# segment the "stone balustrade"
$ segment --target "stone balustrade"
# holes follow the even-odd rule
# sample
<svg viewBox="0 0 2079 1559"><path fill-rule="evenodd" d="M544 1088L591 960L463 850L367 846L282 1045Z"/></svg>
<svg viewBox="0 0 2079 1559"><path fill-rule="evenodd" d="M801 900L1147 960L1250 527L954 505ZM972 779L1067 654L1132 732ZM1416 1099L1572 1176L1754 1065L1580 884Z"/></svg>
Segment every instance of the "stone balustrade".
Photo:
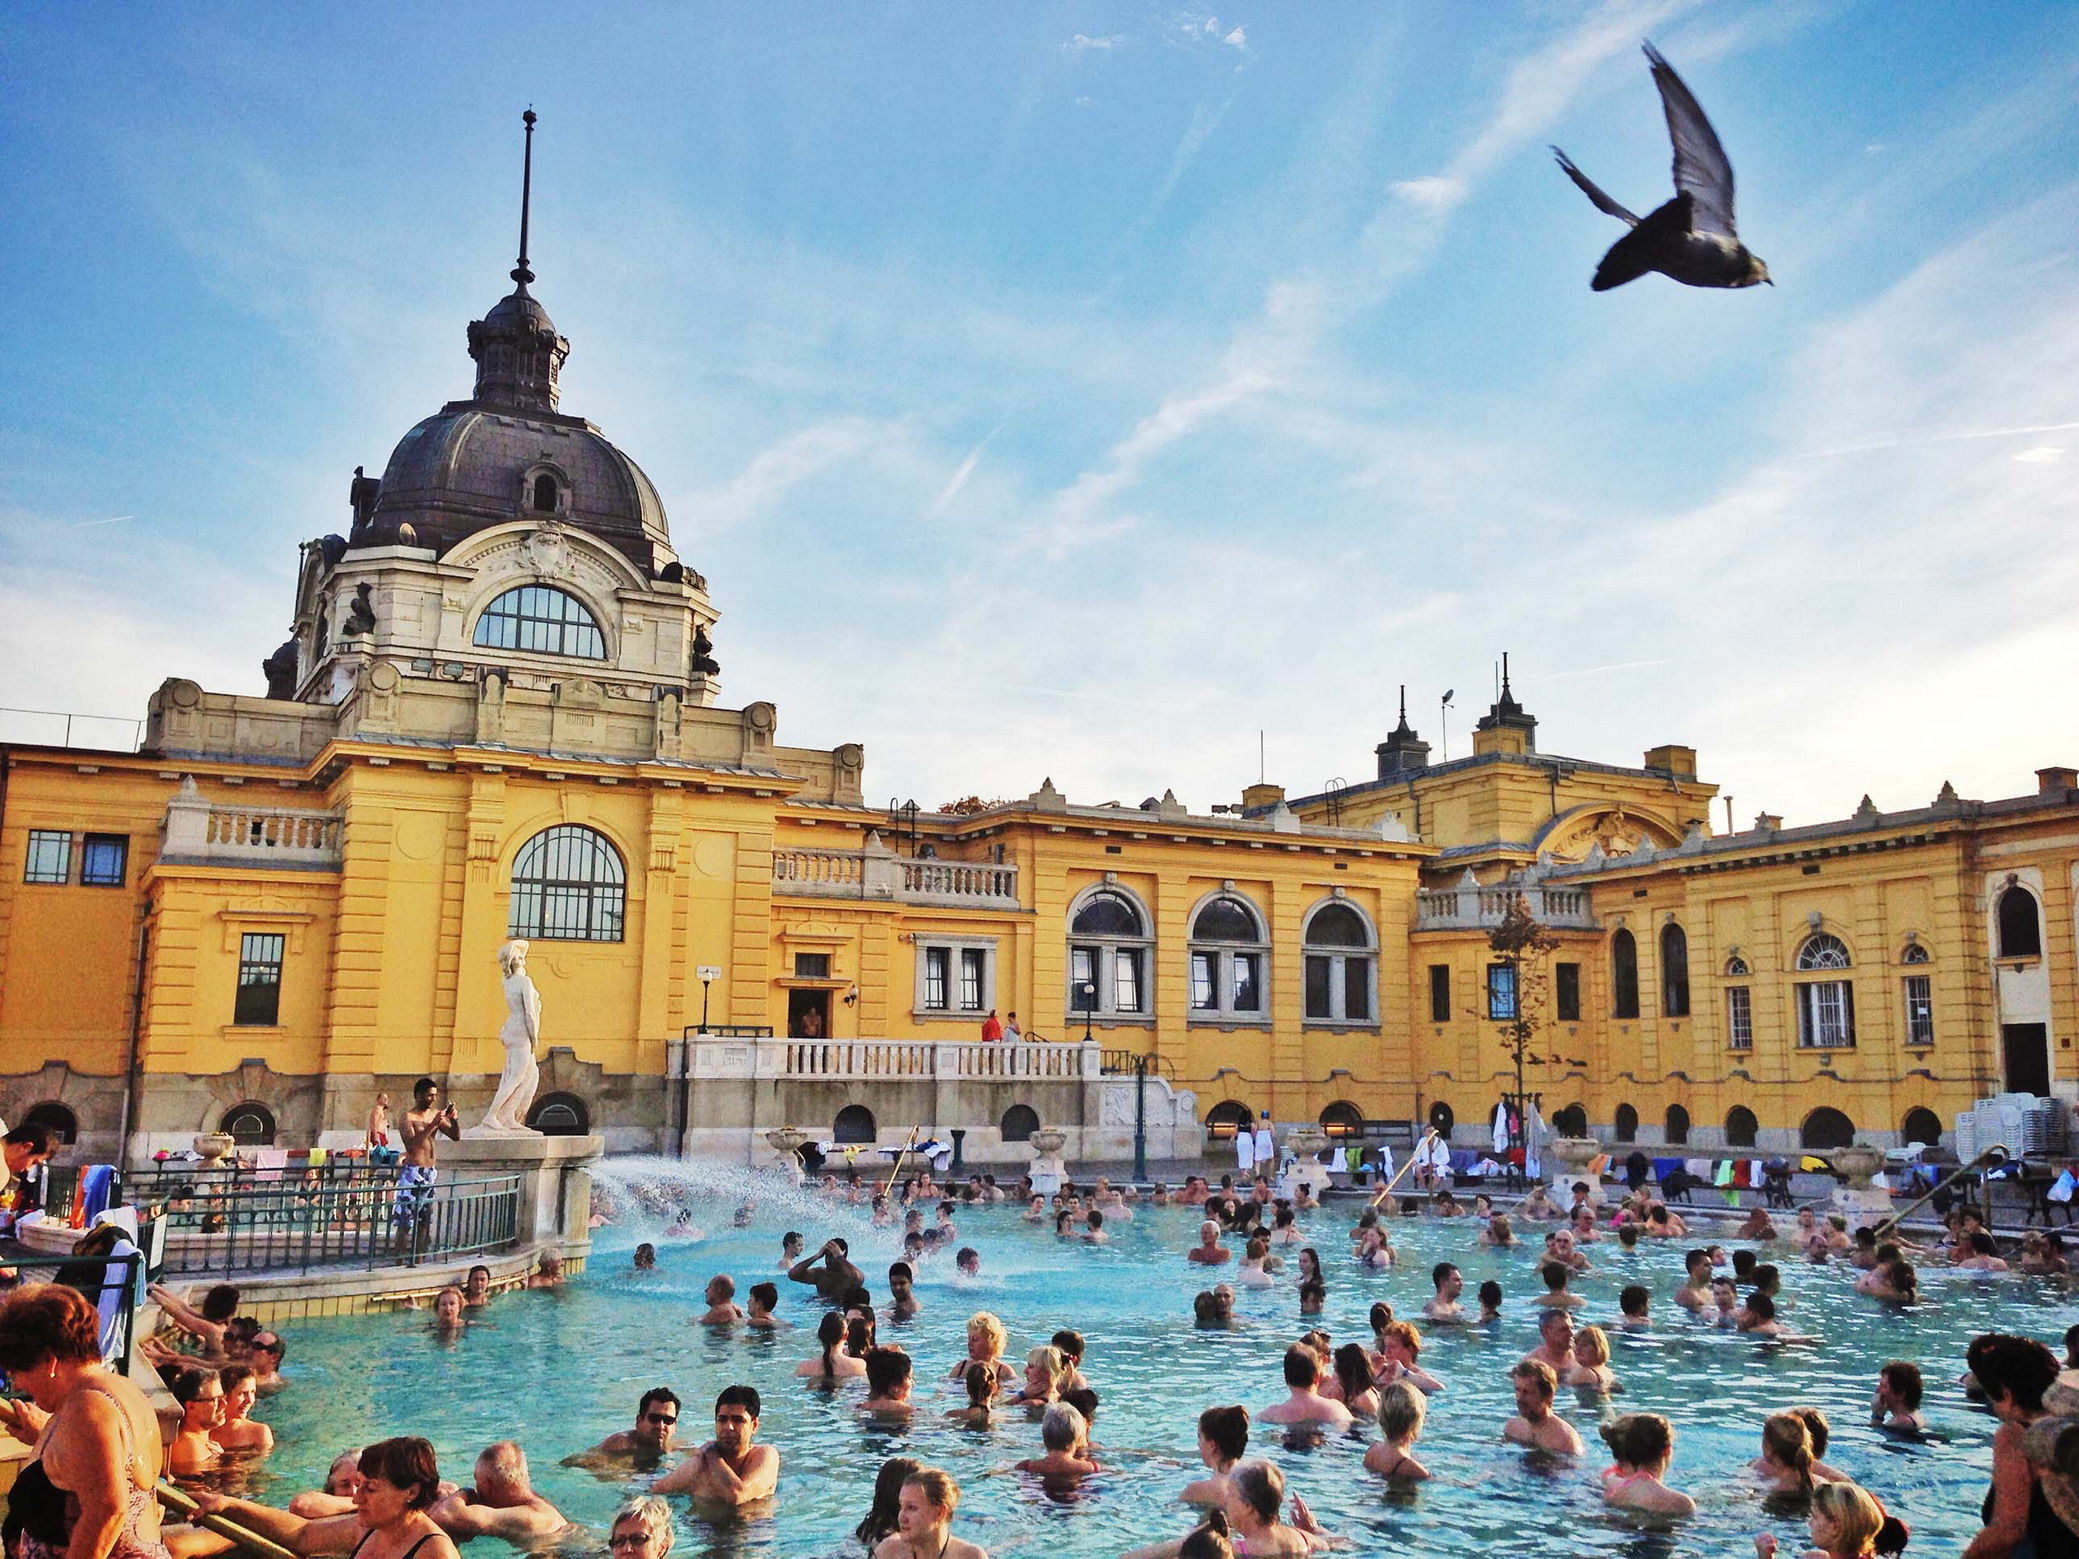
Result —
<svg viewBox="0 0 2079 1559"><path fill-rule="evenodd" d="M788 1078L869 1081L904 1079L1047 1080L1078 1082L1100 1074L1101 1048L1077 1043L938 1042L934 1041L790 1039L771 1043L783 1047L780 1075Z"/></svg>
<svg viewBox="0 0 2079 1559"><path fill-rule="evenodd" d="M860 852L776 846L771 857L773 892L790 895L960 907L1018 909L1017 866L993 863L901 857L872 840Z"/></svg>
<svg viewBox="0 0 2079 1559"><path fill-rule="evenodd" d="M1598 930L1587 889L1530 885L1518 886L1463 883L1451 888L1418 890L1416 930L1490 930L1499 925L1516 897L1524 898L1531 916L1551 929Z"/></svg>
<svg viewBox="0 0 2079 1559"><path fill-rule="evenodd" d="M213 864L298 869L337 870L342 858L343 819L335 813L213 802L201 796L192 779L186 779L167 808L160 859L170 864Z"/></svg>

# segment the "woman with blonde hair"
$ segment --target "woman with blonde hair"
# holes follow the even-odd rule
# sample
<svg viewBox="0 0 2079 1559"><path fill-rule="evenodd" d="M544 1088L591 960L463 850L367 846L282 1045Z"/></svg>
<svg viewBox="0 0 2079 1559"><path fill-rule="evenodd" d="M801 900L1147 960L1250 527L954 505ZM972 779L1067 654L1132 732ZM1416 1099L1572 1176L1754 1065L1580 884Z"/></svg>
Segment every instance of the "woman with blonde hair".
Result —
<svg viewBox="0 0 2079 1559"><path fill-rule="evenodd" d="M1509 1215L1497 1212L1489 1221L1480 1238L1480 1243L1495 1247L1511 1247L1516 1244Z"/></svg>
<svg viewBox="0 0 2079 1559"><path fill-rule="evenodd" d="M910 1474L902 1484L897 1511L895 1532L880 1541L872 1551L873 1559L989 1559L985 1550L975 1544L952 1536L949 1525L960 1498L960 1488L952 1477L938 1468L924 1467Z"/></svg>
<svg viewBox="0 0 2079 1559"><path fill-rule="evenodd" d="M1430 1475L1426 1467L1409 1454L1409 1449L1419 1436L1426 1420L1426 1397L1406 1381L1396 1381L1379 1392L1377 1418L1383 1439L1367 1450L1363 1463L1365 1470L1390 1479L1413 1481L1427 1479Z"/></svg>
<svg viewBox="0 0 2079 1559"><path fill-rule="evenodd" d="M1819 1485L1812 1493L1808 1524L1812 1547L1806 1552L1810 1559L1873 1559L1880 1553L1897 1554L1905 1545L1906 1530L1902 1523L1889 1520L1879 1502L1863 1488L1843 1480ZM1758 1559L1774 1559L1778 1546L1773 1534L1760 1534L1755 1540Z"/></svg>
<svg viewBox="0 0 2079 1559"><path fill-rule="evenodd" d="M1573 1362L1566 1375L1567 1384L1608 1395L1623 1391L1622 1386L1609 1366L1611 1353L1606 1333L1599 1326L1587 1325L1575 1334L1573 1348Z"/></svg>
<svg viewBox="0 0 2079 1559"><path fill-rule="evenodd" d="M1057 1401L1067 1382L1068 1364L1060 1350L1050 1345L1042 1345L1029 1350L1025 1368L1025 1383L1008 1401L1029 1406L1047 1405Z"/></svg>
<svg viewBox="0 0 2079 1559"><path fill-rule="evenodd" d="M1003 1359L1008 1340L1003 1323L992 1312L982 1311L970 1316L966 1326L967 1354L948 1373L947 1380L963 1379L970 1364L979 1363L994 1367L1000 1381L1007 1382L1015 1378L1015 1371Z"/></svg>
<svg viewBox="0 0 2079 1559"><path fill-rule="evenodd" d="M1814 1457L1810 1428L1804 1419L1792 1413L1770 1415L1764 1424L1761 1455L1749 1469L1767 1485L1767 1493L1809 1497L1815 1486Z"/></svg>

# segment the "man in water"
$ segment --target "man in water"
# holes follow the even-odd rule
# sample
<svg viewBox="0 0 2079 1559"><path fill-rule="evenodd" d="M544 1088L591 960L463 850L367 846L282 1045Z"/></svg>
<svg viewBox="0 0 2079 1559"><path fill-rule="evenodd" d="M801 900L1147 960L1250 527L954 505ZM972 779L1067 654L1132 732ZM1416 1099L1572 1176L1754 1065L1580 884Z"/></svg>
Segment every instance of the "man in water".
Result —
<svg viewBox="0 0 2079 1559"><path fill-rule="evenodd" d="M1510 1371L1518 1413L1506 1422L1503 1433L1505 1440L1562 1455L1580 1455L1584 1445L1571 1425L1551 1411L1558 1378L1551 1367L1534 1356L1520 1362Z"/></svg>
<svg viewBox="0 0 2079 1559"><path fill-rule="evenodd" d="M1562 1307L1544 1310L1539 1318L1540 1344L1523 1361L1541 1363L1558 1378L1562 1371L1571 1368L1574 1328L1570 1312Z"/></svg>
<svg viewBox="0 0 2079 1559"><path fill-rule="evenodd" d="M863 1272L848 1261L848 1246L842 1238L831 1238L813 1256L797 1262L787 1270L788 1279L814 1286L821 1297L832 1302L841 1302L848 1290L864 1286Z"/></svg>
<svg viewBox="0 0 2079 1559"><path fill-rule="evenodd" d="M1692 1249L1687 1253L1685 1281L1674 1292L1673 1299L1676 1304L1694 1313L1700 1313L1711 1306L1710 1291L1712 1270L1708 1252L1704 1249Z"/></svg>
<svg viewBox="0 0 2079 1559"><path fill-rule="evenodd" d="M1187 1251L1187 1259L1195 1264L1217 1265L1229 1261L1231 1253L1219 1243L1221 1227L1217 1220L1209 1218L1202 1223L1200 1231L1200 1244Z"/></svg>
<svg viewBox="0 0 2079 1559"><path fill-rule="evenodd" d="M908 1262L896 1261L888 1268L888 1282L891 1302L888 1311L889 1321L907 1321L919 1313L921 1306L914 1293L913 1286L914 1273Z"/></svg>
<svg viewBox="0 0 2079 1559"><path fill-rule="evenodd" d="M498 1537L528 1549L569 1530L572 1524L550 1502L532 1490L525 1453L517 1443L508 1440L495 1443L479 1454L474 1466L475 1488L457 1490L438 1501L427 1514L458 1543L480 1536Z"/></svg>
<svg viewBox="0 0 2079 1559"><path fill-rule="evenodd" d="M780 1469L780 1456L775 1448L754 1444L760 1409L759 1393L747 1385L730 1385L720 1393L715 1406L715 1438L654 1482L651 1492L660 1495L684 1493L719 1504L739 1506L772 1496Z"/></svg>
<svg viewBox="0 0 2079 1559"><path fill-rule="evenodd" d="M417 1227L424 1224L429 1212L437 1176L435 1147L438 1136L444 1134L452 1140L461 1140L459 1123L452 1104L442 1107L437 1104L438 1087L431 1078L421 1077L414 1086L414 1104L399 1123L404 1147L393 1203L393 1223Z"/></svg>
<svg viewBox="0 0 2079 1559"><path fill-rule="evenodd" d="M1287 1400L1270 1406L1257 1415L1257 1422L1282 1425L1320 1425L1339 1430L1353 1423L1353 1415L1342 1402L1322 1397L1317 1390L1320 1372L1318 1358L1309 1347L1295 1345L1287 1350L1283 1366L1284 1376L1289 1392Z"/></svg>
<svg viewBox="0 0 2079 1559"><path fill-rule="evenodd" d="M682 1404L673 1392L661 1386L646 1391L640 1399L633 1428L612 1433L590 1450L566 1459L564 1465L595 1467L602 1462L629 1461L640 1471L653 1470L672 1449Z"/></svg>
<svg viewBox="0 0 2079 1559"><path fill-rule="evenodd" d="M1435 1265L1432 1275L1435 1291L1433 1299L1424 1306L1422 1315L1433 1323L1458 1323L1464 1321L1464 1313L1458 1301L1464 1285L1460 1270L1456 1265L1446 1262Z"/></svg>
<svg viewBox="0 0 2079 1559"><path fill-rule="evenodd" d="M727 1274L717 1274L709 1280L704 1293L708 1308L697 1320L696 1324L712 1326L734 1326L744 1319L743 1311L734 1302L735 1288L734 1279Z"/></svg>

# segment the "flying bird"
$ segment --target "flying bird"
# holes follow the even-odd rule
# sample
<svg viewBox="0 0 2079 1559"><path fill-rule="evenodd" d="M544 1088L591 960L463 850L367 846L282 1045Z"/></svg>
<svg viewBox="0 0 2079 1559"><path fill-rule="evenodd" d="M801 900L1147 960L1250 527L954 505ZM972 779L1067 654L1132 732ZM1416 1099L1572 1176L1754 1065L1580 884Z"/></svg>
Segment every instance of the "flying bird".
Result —
<svg viewBox="0 0 2079 1559"><path fill-rule="evenodd" d="M1561 168L1599 210L1627 224L1631 231L1606 252L1591 282L1592 291L1610 290L1654 270L1688 286L1737 289L1771 281L1766 264L1739 241L1734 222L1734 177L1730 163L1702 108L1664 57L1648 42L1643 47L1662 101L1673 150L1674 198L1642 219L1611 199L1556 146L1552 147Z"/></svg>

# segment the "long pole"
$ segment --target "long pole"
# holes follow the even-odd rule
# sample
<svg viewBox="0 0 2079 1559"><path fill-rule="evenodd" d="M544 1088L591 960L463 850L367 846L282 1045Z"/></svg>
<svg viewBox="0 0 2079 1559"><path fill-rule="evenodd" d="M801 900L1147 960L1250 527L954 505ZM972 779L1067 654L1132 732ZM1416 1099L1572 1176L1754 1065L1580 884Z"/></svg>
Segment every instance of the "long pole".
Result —
<svg viewBox="0 0 2079 1559"><path fill-rule="evenodd" d="M2010 1157L2010 1150L2003 1144L1993 1144L1957 1169L1902 1211L1887 1216L1875 1225L1875 1232L1881 1236L1886 1230L1894 1229L1908 1216L1960 1179L1980 1170L1980 1166L1998 1167ZM1981 1201L1989 1202L1989 1198L1981 1197Z"/></svg>
<svg viewBox="0 0 2079 1559"><path fill-rule="evenodd" d="M1427 1130L1421 1142L1384 1186L1371 1200L1369 1207L1374 1209L1391 1193L1394 1188L1413 1166L1420 1147L1425 1146L1438 1135L1434 1127Z"/></svg>
<svg viewBox="0 0 2079 1559"><path fill-rule="evenodd" d="M915 1144L918 1133L921 1129L921 1123L913 1128L895 1162L881 1194L885 1198L892 1189L892 1185L902 1166Z"/></svg>

